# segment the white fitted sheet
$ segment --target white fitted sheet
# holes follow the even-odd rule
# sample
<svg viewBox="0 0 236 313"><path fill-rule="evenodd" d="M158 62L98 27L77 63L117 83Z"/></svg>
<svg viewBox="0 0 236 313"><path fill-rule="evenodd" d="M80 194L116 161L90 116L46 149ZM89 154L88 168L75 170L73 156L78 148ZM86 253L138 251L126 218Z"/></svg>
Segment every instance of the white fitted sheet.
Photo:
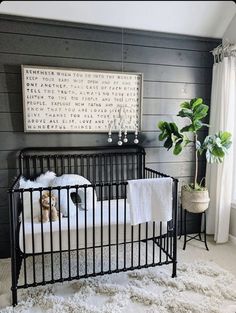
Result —
<svg viewBox="0 0 236 313"><path fill-rule="evenodd" d="M55 251L60 251L59 221L43 223L43 233L41 229L41 223L36 221L33 224L33 229L30 221L25 221L24 223L25 245L23 241L23 222L20 227L19 242L21 251L28 254L33 253L37 253ZM85 248L85 213L87 216L87 247L92 247L95 243L95 246L105 245L109 243L109 201L99 202L98 200L95 212L95 225L94 229L95 237L95 241L93 245L93 209L88 209L87 211L79 210L78 213L78 248ZM110 200L110 244L123 243L124 241L124 230L125 226L124 207L125 199ZM72 250L77 248L77 229L76 216L74 219L70 218L69 220L70 226L70 232L68 232L68 218L64 216L61 220L61 250L66 252L69 248ZM131 235L130 212L128 204L126 200L126 242L131 240ZM133 226L133 239L134 241L139 239L139 225ZM148 238L153 237L153 222L148 222ZM141 224L141 240L146 238L146 223ZM155 236L160 236L160 222L155 222ZM164 234L167 232L167 222L162 222L161 233ZM51 247L51 241L50 228L52 225L52 250ZM101 237L101 226L103 231L103 237ZM117 221L117 206L118 208L118 224ZM117 223L118 225L118 239L117 236ZM103 216L101 220L101 212L103 212Z"/></svg>

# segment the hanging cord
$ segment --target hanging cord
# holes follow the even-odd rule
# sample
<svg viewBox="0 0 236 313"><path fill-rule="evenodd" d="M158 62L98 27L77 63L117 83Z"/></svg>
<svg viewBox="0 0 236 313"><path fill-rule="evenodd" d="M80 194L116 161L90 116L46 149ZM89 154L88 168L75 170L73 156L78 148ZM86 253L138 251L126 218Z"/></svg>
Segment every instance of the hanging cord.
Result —
<svg viewBox="0 0 236 313"><path fill-rule="evenodd" d="M222 44L221 46L219 46L217 50L217 54L218 62L221 62L221 56L220 49L222 48Z"/></svg>
<svg viewBox="0 0 236 313"><path fill-rule="evenodd" d="M122 56L121 54L122 66L122 73L124 71L123 68L123 47L124 43L123 32L123 27L122 30L122 50L121 48L122 52L121 50Z"/></svg>
<svg viewBox="0 0 236 313"><path fill-rule="evenodd" d="M213 54L214 60L214 65L216 62L216 58L215 54Z"/></svg>

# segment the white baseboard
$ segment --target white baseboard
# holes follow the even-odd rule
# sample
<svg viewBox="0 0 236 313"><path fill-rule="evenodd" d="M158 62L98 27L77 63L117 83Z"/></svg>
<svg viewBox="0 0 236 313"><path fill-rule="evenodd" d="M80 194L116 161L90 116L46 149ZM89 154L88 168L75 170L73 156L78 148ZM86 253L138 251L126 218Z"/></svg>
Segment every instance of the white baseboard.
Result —
<svg viewBox="0 0 236 313"><path fill-rule="evenodd" d="M232 235L229 235L229 241L236 245L236 237Z"/></svg>

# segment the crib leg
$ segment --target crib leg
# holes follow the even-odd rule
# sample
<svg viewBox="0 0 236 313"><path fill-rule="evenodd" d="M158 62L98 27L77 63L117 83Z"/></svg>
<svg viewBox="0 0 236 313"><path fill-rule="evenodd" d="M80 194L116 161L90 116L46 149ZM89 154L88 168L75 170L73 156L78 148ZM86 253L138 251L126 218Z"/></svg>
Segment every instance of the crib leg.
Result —
<svg viewBox="0 0 236 313"><path fill-rule="evenodd" d="M17 297L17 289L16 288L12 288L12 304L14 308L16 306L18 302Z"/></svg>
<svg viewBox="0 0 236 313"><path fill-rule="evenodd" d="M173 228L173 263L172 274L172 278L176 277L177 269L177 234L178 210L178 181L175 181L174 188L174 207L173 205L174 210L173 223L174 223Z"/></svg>
<svg viewBox="0 0 236 313"><path fill-rule="evenodd" d="M11 271L12 285L11 289L12 293L12 305L15 306L17 305L17 263L16 244L16 234L17 224L17 220L14 197L13 192L9 192L10 212L10 230L11 250Z"/></svg>
<svg viewBox="0 0 236 313"><path fill-rule="evenodd" d="M172 272L172 278L176 277L177 275L177 262L175 262L173 263Z"/></svg>

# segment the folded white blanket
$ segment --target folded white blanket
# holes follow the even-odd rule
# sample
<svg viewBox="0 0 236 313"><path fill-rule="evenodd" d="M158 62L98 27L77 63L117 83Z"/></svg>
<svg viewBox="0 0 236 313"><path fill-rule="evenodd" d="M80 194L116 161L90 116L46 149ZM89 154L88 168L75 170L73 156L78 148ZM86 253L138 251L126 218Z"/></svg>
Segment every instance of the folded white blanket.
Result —
<svg viewBox="0 0 236 313"><path fill-rule="evenodd" d="M168 177L164 178L152 178L148 179L128 180L127 199L130 205L131 225L135 225L141 223L152 221L167 221L171 220L172 216L172 179Z"/></svg>

